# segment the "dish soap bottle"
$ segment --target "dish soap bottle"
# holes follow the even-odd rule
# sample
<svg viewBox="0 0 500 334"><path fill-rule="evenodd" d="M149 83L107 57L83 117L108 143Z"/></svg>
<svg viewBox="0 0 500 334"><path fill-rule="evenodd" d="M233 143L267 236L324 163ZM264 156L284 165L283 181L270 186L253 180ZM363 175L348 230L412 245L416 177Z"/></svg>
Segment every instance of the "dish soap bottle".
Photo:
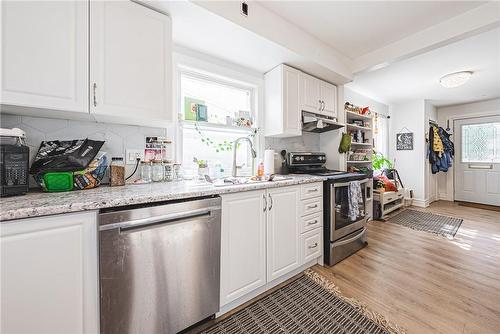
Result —
<svg viewBox="0 0 500 334"><path fill-rule="evenodd" d="M257 175L260 179L261 178L264 176L264 163L261 161L258 166L257 173Z"/></svg>

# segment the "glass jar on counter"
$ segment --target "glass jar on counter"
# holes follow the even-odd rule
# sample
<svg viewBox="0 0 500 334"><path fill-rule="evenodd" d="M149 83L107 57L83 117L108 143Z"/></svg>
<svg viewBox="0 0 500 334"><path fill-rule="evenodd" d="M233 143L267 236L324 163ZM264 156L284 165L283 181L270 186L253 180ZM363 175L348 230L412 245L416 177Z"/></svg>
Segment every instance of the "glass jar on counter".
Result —
<svg viewBox="0 0 500 334"><path fill-rule="evenodd" d="M162 161L153 161L152 164L152 181L155 182L159 182L163 181L164 177L164 167Z"/></svg>
<svg viewBox="0 0 500 334"><path fill-rule="evenodd" d="M173 166L173 180L176 181L182 181L183 179L182 171L181 168L181 164L179 163L174 163Z"/></svg>
<svg viewBox="0 0 500 334"><path fill-rule="evenodd" d="M110 166L110 186L121 186L125 185L125 166L123 157L112 157L111 163Z"/></svg>
<svg viewBox="0 0 500 334"><path fill-rule="evenodd" d="M148 183L152 181L152 169L151 162L147 161L141 161L141 178L143 182Z"/></svg>
<svg viewBox="0 0 500 334"><path fill-rule="evenodd" d="M168 163L164 163L164 179L165 181L170 182L174 180L173 167L175 165Z"/></svg>

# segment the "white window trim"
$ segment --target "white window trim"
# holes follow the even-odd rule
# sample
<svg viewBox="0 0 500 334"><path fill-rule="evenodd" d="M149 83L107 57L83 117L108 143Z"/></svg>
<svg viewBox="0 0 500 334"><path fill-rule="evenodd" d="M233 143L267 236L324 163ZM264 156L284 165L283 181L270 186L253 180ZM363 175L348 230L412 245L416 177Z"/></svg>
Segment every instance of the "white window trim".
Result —
<svg viewBox="0 0 500 334"><path fill-rule="evenodd" d="M182 130L184 126L188 127L192 126L191 122L184 122L178 119L179 112L182 105L180 83L182 74L187 74L196 77L203 78L223 84L253 90L251 100L252 108L251 112L254 119L254 123L258 129L257 135L255 136L254 145L257 152L257 158L256 165L263 156L264 146L263 116L264 104L264 81L263 74L259 74L246 68L206 55L190 50L179 47L174 49L173 60L174 97L174 121L178 124L175 136L175 148L174 157L176 161L182 162L183 156ZM220 124L221 131L225 128L232 131L237 130ZM247 134L250 130L242 128L242 135ZM210 124L211 128L219 126Z"/></svg>

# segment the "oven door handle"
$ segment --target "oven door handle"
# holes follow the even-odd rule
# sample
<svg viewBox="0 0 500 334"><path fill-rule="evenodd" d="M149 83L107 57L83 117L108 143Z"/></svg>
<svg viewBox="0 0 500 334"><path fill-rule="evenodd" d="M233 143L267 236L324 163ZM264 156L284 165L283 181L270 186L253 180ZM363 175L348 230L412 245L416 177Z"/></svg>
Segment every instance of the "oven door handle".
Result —
<svg viewBox="0 0 500 334"><path fill-rule="evenodd" d="M360 233L359 233L348 239L336 242L333 243L334 246L340 246L351 242L357 239L365 233L366 229L367 228L363 227Z"/></svg>
<svg viewBox="0 0 500 334"><path fill-rule="evenodd" d="M333 187L336 188L338 187L349 186L349 185L352 181L348 182L338 183L333 183ZM370 179L366 178L368 179L359 180L360 184L363 184L369 182Z"/></svg>

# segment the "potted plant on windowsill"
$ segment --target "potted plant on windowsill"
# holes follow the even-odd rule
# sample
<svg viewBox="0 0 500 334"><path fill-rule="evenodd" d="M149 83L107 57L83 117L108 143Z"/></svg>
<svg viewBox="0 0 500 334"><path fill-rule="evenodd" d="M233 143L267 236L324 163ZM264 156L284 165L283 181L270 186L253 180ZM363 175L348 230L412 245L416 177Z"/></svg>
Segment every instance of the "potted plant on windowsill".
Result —
<svg viewBox="0 0 500 334"><path fill-rule="evenodd" d="M199 179L204 179L205 175L209 175L209 173L208 162L205 160L200 160L195 157L193 158L193 162L197 164L198 168L198 173Z"/></svg>

